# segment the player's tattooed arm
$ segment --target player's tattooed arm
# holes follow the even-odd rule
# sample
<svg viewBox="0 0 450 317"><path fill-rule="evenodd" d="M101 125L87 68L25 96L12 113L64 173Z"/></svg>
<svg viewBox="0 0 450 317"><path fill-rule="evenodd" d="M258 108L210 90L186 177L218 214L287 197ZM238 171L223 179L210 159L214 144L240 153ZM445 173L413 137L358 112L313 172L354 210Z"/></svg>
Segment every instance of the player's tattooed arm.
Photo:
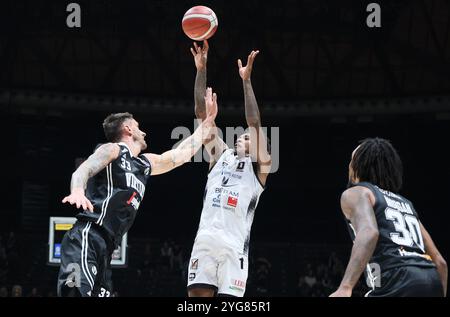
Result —
<svg viewBox="0 0 450 317"><path fill-rule="evenodd" d="M214 127L214 121L217 114L217 95L212 93L212 89L208 87L205 98L207 113L207 117L197 128L192 135L184 140L174 149L165 152L159 155L151 153L143 154L150 160L152 167L152 175L157 175L165 173L189 161L201 147L204 142L208 139Z"/></svg>
<svg viewBox="0 0 450 317"><path fill-rule="evenodd" d="M201 140L198 140L198 134L196 130L193 135L186 139L181 143L175 149L171 150L165 152L160 155L152 154L146 154L152 164L152 175L157 175L162 174L168 172L173 169L182 165L190 160L193 155L200 149L202 144Z"/></svg>
<svg viewBox="0 0 450 317"><path fill-rule="evenodd" d="M198 46L194 41L194 46L191 50L197 71L195 80L194 91L194 95L195 113L198 120L205 120L206 116L206 107L205 98L207 79L207 61L209 46L207 40L204 40L203 47ZM228 147L220 137L217 132L217 128L214 129L209 139L204 142L206 149L210 157L210 168L215 164L221 155Z"/></svg>
<svg viewBox="0 0 450 317"><path fill-rule="evenodd" d="M118 157L120 148L117 144L112 143L108 143L100 146L87 160L82 163L76 171L72 174L71 185L71 191L78 188L82 188L84 190L86 187L87 182L89 178L94 176L108 165L112 161Z"/></svg>
<svg viewBox="0 0 450 317"><path fill-rule="evenodd" d="M258 49L257 51L252 51L248 57L247 63L246 67L242 65L242 61L238 58L238 64L239 74L243 80L243 84L245 105L245 114L248 127L249 127L251 140L257 140L257 142L251 142L250 154L255 155L258 163L258 176L264 185L271 168L271 158L267 146L267 140L264 132L261 127L261 119L258 104L252 87L251 76L254 60L259 53Z"/></svg>
<svg viewBox="0 0 450 317"><path fill-rule="evenodd" d="M258 49L257 51L252 51L248 57L246 66L242 66L242 61L238 58L238 64L239 74L243 81L244 92L245 102L245 113L247 124L252 127L261 127L261 122L259 109L254 92L252 87L251 80L251 75L254 61L256 57L259 53Z"/></svg>
<svg viewBox="0 0 450 317"><path fill-rule="evenodd" d="M379 233L377 224L373 208L375 202L375 198L370 190L364 187L356 186L345 191L341 197L341 208L346 218L349 219L355 231L355 238L349 262L346 269L344 276L337 291L330 295L332 297L340 297L351 296L353 289L371 258L377 244Z"/></svg>
<svg viewBox="0 0 450 317"><path fill-rule="evenodd" d="M448 273L448 269L447 264L445 260L434 243L430 235L421 222L420 223L420 227L425 247L425 251L431 258L435 264L441 280L443 286L444 296L446 296L447 292Z"/></svg>
<svg viewBox="0 0 450 317"><path fill-rule="evenodd" d="M113 143L109 143L101 146L85 161L84 161L72 175L71 184L71 194L62 200L63 204L67 202L73 205L75 204L77 208L83 207L83 209L93 211L93 207L89 200L85 196L85 191L88 179L94 176L108 165L112 161L118 157L120 149L118 145Z"/></svg>
<svg viewBox="0 0 450 317"><path fill-rule="evenodd" d="M197 70L195 81L194 90L195 114L198 119L205 120L206 118L206 106L204 98L206 93L207 73L207 58L209 47L207 40L203 41L203 47L198 46L194 41L194 48L191 47L191 52L194 58L195 65Z"/></svg>

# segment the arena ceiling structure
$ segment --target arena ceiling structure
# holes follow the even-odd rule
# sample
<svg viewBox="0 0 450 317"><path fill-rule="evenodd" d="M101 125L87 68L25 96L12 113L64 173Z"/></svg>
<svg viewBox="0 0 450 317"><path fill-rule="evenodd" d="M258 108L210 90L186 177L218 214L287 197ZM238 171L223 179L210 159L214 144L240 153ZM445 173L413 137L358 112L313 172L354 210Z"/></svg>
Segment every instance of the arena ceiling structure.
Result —
<svg viewBox="0 0 450 317"><path fill-rule="evenodd" d="M203 3L213 7L219 18L219 29L210 42L211 47L208 64L208 83L218 91L222 106L227 109L224 115L236 112L242 102L242 89L237 71L236 58L245 59L251 49L259 49L261 53L255 66L253 83L265 115L284 116L306 116L391 113L437 113L445 117L450 110L450 103L447 96L450 91L450 2L444 0L378 1L382 9L382 28L367 28L366 23L368 1L349 0L337 1L310 0L266 2L262 1L232 1L218 0ZM101 111L126 107L131 111L148 112L192 113L192 99L195 70L189 48L193 44L182 32L181 19L185 11L195 3L191 1L140 0L122 1L77 1L81 8L81 28L70 29L66 25L66 6L70 1L40 1L38 5L31 1L3 1L0 16L0 103L3 110L14 112L32 108L48 110L81 109Z"/></svg>

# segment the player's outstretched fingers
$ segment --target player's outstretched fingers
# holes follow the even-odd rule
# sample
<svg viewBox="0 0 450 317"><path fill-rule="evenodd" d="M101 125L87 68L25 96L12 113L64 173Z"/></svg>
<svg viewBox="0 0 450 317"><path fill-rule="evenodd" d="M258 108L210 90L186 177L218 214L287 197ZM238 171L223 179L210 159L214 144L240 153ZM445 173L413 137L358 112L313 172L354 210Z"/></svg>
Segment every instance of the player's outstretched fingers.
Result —
<svg viewBox="0 0 450 317"><path fill-rule="evenodd" d="M87 199L86 198L88 210L92 212L94 211L94 208L91 202Z"/></svg>
<svg viewBox="0 0 450 317"><path fill-rule="evenodd" d="M201 54L202 52L202 48L196 43L195 42L195 46L197 53L197 54Z"/></svg>
<svg viewBox="0 0 450 317"><path fill-rule="evenodd" d="M247 65L245 66L249 66L251 64L252 58L252 53L250 53L247 60Z"/></svg>
<svg viewBox="0 0 450 317"><path fill-rule="evenodd" d="M68 196L67 199L67 203L68 201L70 205L73 205L75 202L73 197L72 196Z"/></svg>
<svg viewBox="0 0 450 317"><path fill-rule="evenodd" d="M212 88L208 87L206 90L205 99L209 100L211 98L212 94Z"/></svg>
<svg viewBox="0 0 450 317"><path fill-rule="evenodd" d="M83 199L81 202L81 207L82 205L83 210L87 210L87 207L86 200Z"/></svg>

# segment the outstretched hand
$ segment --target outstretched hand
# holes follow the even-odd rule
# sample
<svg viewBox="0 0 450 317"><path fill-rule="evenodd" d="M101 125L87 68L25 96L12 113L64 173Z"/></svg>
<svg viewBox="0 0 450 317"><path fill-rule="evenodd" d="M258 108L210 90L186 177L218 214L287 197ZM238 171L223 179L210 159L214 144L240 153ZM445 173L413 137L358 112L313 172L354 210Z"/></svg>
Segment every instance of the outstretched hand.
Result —
<svg viewBox="0 0 450 317"><path fill-rule="evenodd" d="M207 40L204 40L203 45L203 47L198 46L196 42L194 42L194 48L190 48L192 55L193 55L196 68L200 71L206 69L207 62L207 58L209 47Z"/></svg>
<svg viewBox="0 0 450 317"><path fill-rule="evenodd" d="M253 66L253 63L256 57L259 53L259 50L255 50L257 51L252 51L248 57L247 64L246 66L242 66L242 62L239 58L238 61L237 60L239 70L239 74L243 80L250 80L252 70Z"/></svg>
<svg viewBox="0 0 450 317"><path fill-rule="evenodd" d="M205 121L207 120L211 122L214 122L218 112L217 98L217 94L212 92L212 88L208 87L206 90L206 94L204 98L205 98L206 110L207 116Z"/></svg>
<svg viewBox="0 0 450 317"><path fill-rule="evenodd" d="M62 201L62 203L67 203L67 202L71 205L75 204L77 209L81 207L85 210L89 210L89 211L93 212L94 210L92 203L88 200L84 194L84 192L80 190L73 190L71 194L70 195L65 197Z"/></svg>

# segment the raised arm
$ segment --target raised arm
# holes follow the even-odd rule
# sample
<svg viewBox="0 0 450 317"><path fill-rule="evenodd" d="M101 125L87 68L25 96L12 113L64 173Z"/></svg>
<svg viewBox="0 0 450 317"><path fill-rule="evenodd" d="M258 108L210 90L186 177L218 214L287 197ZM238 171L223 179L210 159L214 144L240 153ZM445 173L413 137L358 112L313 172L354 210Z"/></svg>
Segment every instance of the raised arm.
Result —
<svg viewBox="0 0 450 317"><path fill-rule="evenodd" d="M63 199L62 204L67 202L73 205L75 204L77 208L81 207L85 210L93 211L93 207L90 201L85 196L85 191L88 179L95 175L107 166L107 165L118 157L120 149L118 145L114 143L109 143L100 146L86 161L84 161L72 175L71 184L71 194Z"/></svg>
<svg viewBox="0 0 450 317"><path fill-rule="evenodd" d="M204 98L206 101L206 111L207 115L205 119L197 128L191 136L187 138L174 149L165 152L159 155L157 154L149 153L143 154L150 160L152 167L151 175L159 175L168 172L177 167L182 165L190 160L195 153L199 150L214 128L214 120L217 114L217 95L212 93L212 88L207 88L206 95Z"/></svg>
<svg viewBox="0 0 450 317"><path fill-rule="evenodd" d="M425 252L431 257L433 262L435 263L436 267L441 279L443 287L444 296L446 296L447 292L448 269L447 264L445 260L440 253L433 241L430 235L425 228L421 222L420 227L425 247Z"/></svg>
<svg viewBox="0 0 450 317"><path fill-rule="evenodd" d="M341 208L346 218L349 219L355 231L355 238L350 258L343 278L337 291L330 295L332 297L347 297L351 296L353 288L366 268L375 249L378 239L379 233L373 208L375 202L375 198L370 190L364 187L357 186L349 189L344 192L341 198Z"/></svg>
<svg viewBox="0 0 450 317"><path fill-rule="evenodd" d="M266 137L261 127L261 121L259 109L251 82L251 75L253 67L253 63L256 57L259 53L258 49L257 51L252 51L248 57L247 64L246 66L242 66L242 61L238 58L238 63L239 73L243 81L244 96L245 102L245 113L247 124L250 129L251 150L250 153L256 155L256 159L258 163L258 176L261 182L265 184L267 177L270 172L271 164L271 157L268 150Z"/></svg>
<svg viewBox="0 0 450 317"><path fill-rule="evenodd" d="M203 47L199 47L195 41L194 44L194 48L191 47L191 52L194 58L195 65L197 70L195 81L194 90L194 95L195 113L197 118L202 120L206 120L206 107L205 100L207 77L207 58L209 47L207 40L204 40Z"/></svg>
<svg viewBox="0 0 450 317"><path fill-rule="evenodd" d="M206 116L206 110L205 97L207 78L207 60L209 48L209 43L205 40L202 47L198 46L194 41L194 47L190 49L193 56L197 72L196 75L194 89L194 95L195 113L198 120L205 120ZM214 128L209 139L204 142L207 151L210 157L210 169L216 163L223 151L228 148L224 141L220 137L217 133L217 129Z"/></svg>

